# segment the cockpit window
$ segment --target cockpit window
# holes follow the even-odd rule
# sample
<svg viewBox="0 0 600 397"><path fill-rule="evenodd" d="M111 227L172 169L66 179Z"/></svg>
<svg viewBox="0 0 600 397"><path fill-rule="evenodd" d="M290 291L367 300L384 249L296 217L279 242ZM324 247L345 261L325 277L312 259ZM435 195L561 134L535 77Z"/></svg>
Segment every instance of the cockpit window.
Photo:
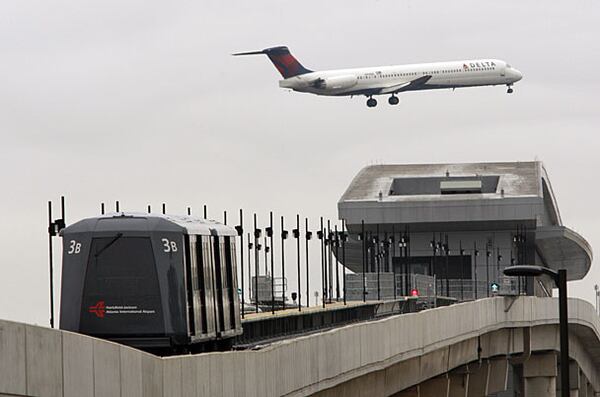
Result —
<svg viewBox="0 0 600 397"><path fill-rule="evenodd" d="M512 67L510 64L506 64L507 69L508 68L512 68Z"/></svg>

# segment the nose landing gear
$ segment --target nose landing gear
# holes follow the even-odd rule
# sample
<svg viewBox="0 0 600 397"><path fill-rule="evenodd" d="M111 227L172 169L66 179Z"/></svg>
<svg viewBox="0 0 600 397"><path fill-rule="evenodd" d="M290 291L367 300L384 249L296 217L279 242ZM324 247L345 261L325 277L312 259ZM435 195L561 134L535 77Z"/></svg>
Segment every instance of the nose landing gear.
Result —
<svg viewBox="0 0 600 397"><path fill-rule="evenodd" d="M508 89L507 88L507 93L510 94L514 92L513 87L512 89L512 85L507 85Z"/></svg>
<svg viewBox="0 0 600 397"><path fill-rule="evenodd" d="M367 106L369 107L373 107L377 106L377 100L371 97L369 97L369 99L367 101Z"/></svg>
<svg viewBox="0 0 600 397"><path fill-rule="evenodd" d="M399 98L394 95L393 95L388 99L388 103L391 105L397 105L399 102Z"/></svg>

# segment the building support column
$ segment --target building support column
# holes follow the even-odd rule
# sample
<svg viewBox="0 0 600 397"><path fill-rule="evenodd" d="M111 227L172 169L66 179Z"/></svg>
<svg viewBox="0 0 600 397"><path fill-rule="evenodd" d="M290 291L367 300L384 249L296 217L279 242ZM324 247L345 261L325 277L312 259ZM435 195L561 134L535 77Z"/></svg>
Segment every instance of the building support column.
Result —
<svg viewBox="0 0 600 397"><path fill-rule="evenodd" d="M524 397L531 397L544 396L551 397L556 397L557 361L556 352L548 352L550 353L532 355L523 365Z"/></svg>

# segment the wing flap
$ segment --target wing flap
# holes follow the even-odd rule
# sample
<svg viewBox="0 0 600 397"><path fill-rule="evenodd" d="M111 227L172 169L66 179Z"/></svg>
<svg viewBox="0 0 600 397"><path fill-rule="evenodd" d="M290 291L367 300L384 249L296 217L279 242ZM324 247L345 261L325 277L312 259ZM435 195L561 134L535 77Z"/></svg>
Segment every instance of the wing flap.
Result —
<svg viewBox="0 0 600 397"><path fill-rule="evenodd" d="M426 84L430 80L432 76L430 75L426 75L410 81L386 87L380 88L379 94L385 94L396 93L413 89L416 87Z"/></svg>

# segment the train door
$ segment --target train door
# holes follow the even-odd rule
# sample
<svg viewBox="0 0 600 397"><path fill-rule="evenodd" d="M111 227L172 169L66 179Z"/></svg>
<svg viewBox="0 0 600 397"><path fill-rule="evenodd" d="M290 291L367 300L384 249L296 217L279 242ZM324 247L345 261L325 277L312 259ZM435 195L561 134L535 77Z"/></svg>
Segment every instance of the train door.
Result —
<svg viewBox="0 0 600 397"><path fill-rule="evenodd" d="M224 257L221 252L220 241L219 237L215 236L211 236L214 261L214 280L215 286L216 308L216 316L218 324L217 330L220 334L225 328L224 298L223 279L223 269Z"/></svg>
<svg viewBox="0 0 600 397"><path fill-rule="evenodd" d="M229 252L228 247L229 237L225 236L221 236L219 239L220 275L222 292L223 316L223 325L222 329L224 333L230 330L233 318L231 311L232 305L230 268L231 262L229 256Z"/></svg>
<svg viewBox="0 0 600 397"><path fill-rule="evenodd" d="M196 236L192 235L184 235L184 244L185 248L184 265L185 272L184 273L186 293L187 315L188 335L192 336L196 334L196 323L195 308L197 307L194 301L194 291L197 277L195 277L197 273L195 251L193 248L195 244Z"/></svg>
<svg viewBox="0 0 600 397"><path fill-rule="evenodd" d="M203 276L204 293L206 320L206 330L208 335L215 336L217 331L219 328L217 312L217 299L214 278L214 262L215 264L211 241L212 237L208 236L201 236L201 243Z"/></svg>
<svg viewBox="0 0 600 397"><path fill-rule="evenodd" d="M203 261L202 240L202 236L190 236L190 249L192 260L192 279L194 310L194 315L196 327L196 335L202 337L206 337L208 333L208 327L206 307L206 293Z"/></svg>
<svg viewBox="0 0 600 397"><path fill-rule="evenodd" d="M240 327L239 308L239 301L237 289L237 280L235 242L235 238L229 237L225 237L226 264L228 285L229 307L230 329L235 330Z"/></svg>

